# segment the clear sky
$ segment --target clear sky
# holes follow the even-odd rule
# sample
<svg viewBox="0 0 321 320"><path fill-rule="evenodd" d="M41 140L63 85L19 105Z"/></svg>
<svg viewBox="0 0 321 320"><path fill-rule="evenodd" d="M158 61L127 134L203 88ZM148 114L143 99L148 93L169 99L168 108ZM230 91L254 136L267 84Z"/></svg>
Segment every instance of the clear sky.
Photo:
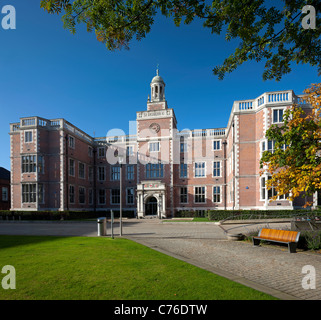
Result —
<svg viewBox="0 0 321 320"><path fill-rule="evenodd" d="M311 83L319 82L316 68L305 65L294 66L292 73L286 76L279 82L262 80L263 63L248 62L220 81L212 73L213 67L223 62L224 58L233 52L238 41L225 42L224 36L211 35L199 22L175 27L173 21L162 16L158 16L149 34L140 42L132 41L130 50L110 52L96 40L94 33L88 33L81 27L75 35L64 29L59 16L51 15L40 9L40 0L0 0L0 7L9 4L16 8L16 30L3 30L0 26L0 68L1 72L0 83L0 166L10 169L10 152L9 123L19 122L20 117L37 116L49 119L64 118L92 136L103 137L109 130L119 128L128 133L130 121L136 121L136 111L146 110L147 97L150 92L150 83L155 74L157 65L166 84L165 92L169 107L174 108L178 123L178 130L186 129L218 128L226 126L234 100L252 99L267 91L292 89L299 95Z"/></svg>

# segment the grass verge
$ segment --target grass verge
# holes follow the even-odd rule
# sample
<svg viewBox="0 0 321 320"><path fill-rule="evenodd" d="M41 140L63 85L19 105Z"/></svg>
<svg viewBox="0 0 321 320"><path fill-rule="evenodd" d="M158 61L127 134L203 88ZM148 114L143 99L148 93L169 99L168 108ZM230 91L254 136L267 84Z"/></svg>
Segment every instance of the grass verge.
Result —
<svg viewBox="0 0 321 320"><path fill-rule="evenodd" d="M16 289L3 289L0 285L0 300L91 300L95 299L114 300L222 300L266 300L275 299L268 295L229 280L126 239L120 239L80 237L21 236L20 236L0 236L0 270L5 265L13 265L16 270ZM0 274L0 281L6 275Z"/></svg>

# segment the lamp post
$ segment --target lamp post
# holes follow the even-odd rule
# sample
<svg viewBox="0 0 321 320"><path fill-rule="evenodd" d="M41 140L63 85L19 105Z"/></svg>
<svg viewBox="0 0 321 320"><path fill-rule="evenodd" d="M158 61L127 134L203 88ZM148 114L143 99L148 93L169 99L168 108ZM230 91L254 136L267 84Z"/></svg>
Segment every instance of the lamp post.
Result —
<svg viewBox="0 0 321 320"><path fill-rule="evenodd" d="M120 168L120 223L119 221L120 225L120 236L122 236L122 170L123 156L121 155L118 156Z"/></svg>

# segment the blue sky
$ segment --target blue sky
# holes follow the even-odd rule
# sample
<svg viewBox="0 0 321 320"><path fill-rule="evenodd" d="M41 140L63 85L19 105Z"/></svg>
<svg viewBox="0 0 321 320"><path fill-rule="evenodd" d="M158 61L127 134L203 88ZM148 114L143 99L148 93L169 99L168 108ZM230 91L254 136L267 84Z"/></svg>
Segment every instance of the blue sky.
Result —
<svg viewBox="0 0 321 320"><path fill-rule="evenodd" d="M169 108L174 108L180 130L187 128L193 129L225 127L227 123L234 100L250 99L268 91L293 89L299 95L310 83L319 82L316 68L305 65L294 66L292 73L286 76L279 82L262 80L263 63L248 62L220 81L212 73L213 67L223 62L224 58L233 52L238 41L225 42L224 36L211 35L209 30L204 29L201 23L193 23L187 26L175 27L172 20L158 16L149 34L140 42L132 41L130 50L110 52L96 40L94 33L88 33L81 27L75 36L63 28L59 16L46 14L40 7L40 0L0 0L0 7L9 4L16 8L16 30L0 30L1 49L0 54L0 113L0 166L10 169L10 152L9 123L18 122L20 117L38 116L50 119L64 118L92 136L105 136L110 129L119 128L128 133L130 121L136 121L136 111L146 110L147 97L150 92L150 83L156 72L156 65L159 64L160 73L166 84L166 97Z"/></svg>

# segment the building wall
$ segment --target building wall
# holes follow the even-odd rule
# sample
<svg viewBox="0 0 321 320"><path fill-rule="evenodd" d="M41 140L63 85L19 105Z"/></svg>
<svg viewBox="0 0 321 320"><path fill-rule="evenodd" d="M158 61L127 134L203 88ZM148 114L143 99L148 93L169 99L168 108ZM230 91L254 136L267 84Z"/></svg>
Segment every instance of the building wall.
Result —
<svg viewBox="0 0 321 320"><path fill-rule="evenodd" d="M123 155L122 174L122 205L124 209L136 210L138 205L137 200L137 187L148 181L159 181L161 185L165 185L164 198L164 210L167 216L172 216L177 210L240 209L289 209L302 206L302 200L298 200L293 203L282 199L271 202L267 199L267 192L262 198L262 177L259 163L261 158L263 142L267 145L265 132L273 122L273 111L277 108L286 108L298 99L291 90L278 93L265 93L256 99L234 102L227 128L184 131L178 131L176 117L173 109L167 108L167 101L148 102L146 111L137 111L137 136L124 136L101 138L93 138L63 119L50 120L37 117L21 118L19 123L11 124L10 136L11 142L11 210L119 210L118 196L120 188L118 155ZM22 190L24 184L36 184L38 193L43 190L43 202L38 196L36 201L30 202L23 201ZM41 170L38 163L35 172L22 173L22 157L32 154L42 159ZM163 176L151 178L147 176L146 162L156 163L160 161L163 165ZM200 187L204 189L204 201L196 201L203 198L196 194ZM196 171L200 172L197 167L204 164L204 175L197 176ZM186 164L187 177L181 175L182 164ZM159 142L159 150L151 150L151 144ZM26 132L32 132L32 141L26 141ZM186 200L181 194L186 187ZM182 142L188 149L181 151ZM134 190L134 195L128 196L129 190ZM155 189L155 195L161 194ZM129 174L128 167L132 169Z"/></svg>

